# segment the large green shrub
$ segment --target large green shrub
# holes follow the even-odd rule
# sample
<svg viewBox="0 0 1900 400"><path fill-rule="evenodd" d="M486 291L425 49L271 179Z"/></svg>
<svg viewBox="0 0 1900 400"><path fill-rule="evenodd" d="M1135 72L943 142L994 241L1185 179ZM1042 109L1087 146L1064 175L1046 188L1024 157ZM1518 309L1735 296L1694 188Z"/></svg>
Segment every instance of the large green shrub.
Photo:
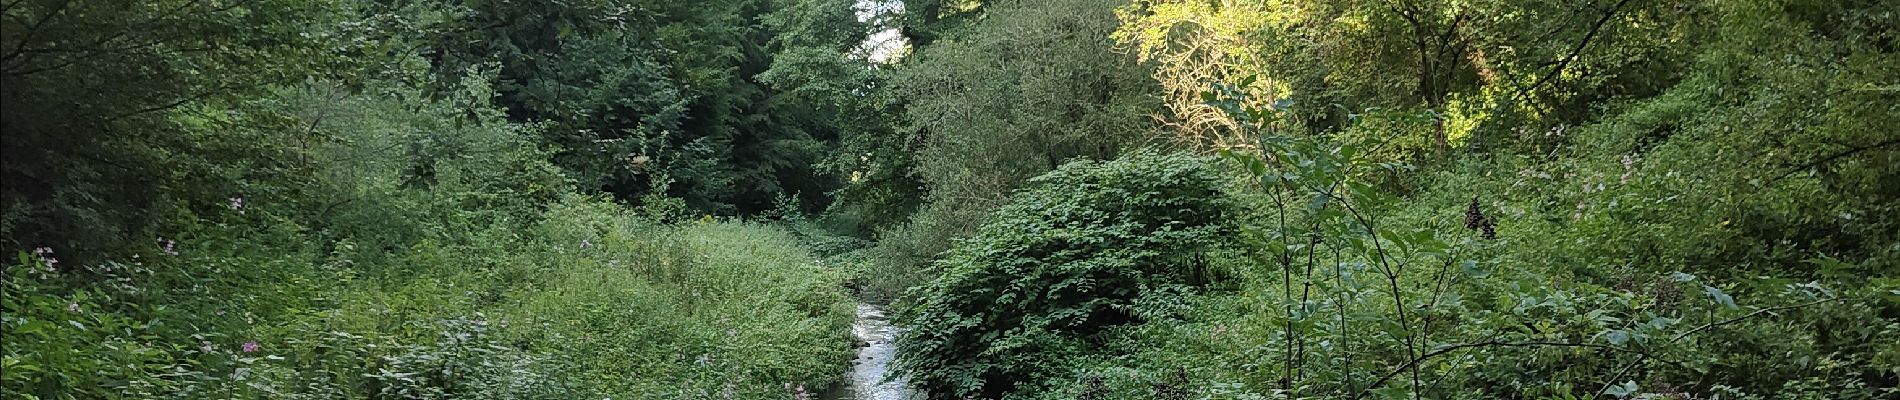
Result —
<svg viewBox="0 0 1900 400"><path fill-rule="evenodd" d="M1106 329L1168 315L1175 297L1207 280L1199 258L1230 236L1233 205L1222 190L1222 179L1205 158L1147 153L1104 162L1077 161L1032 180L1033 189L1018 194L1013 203L1001 209L971 239L959 242L938 265L940 278L911 292L915 299L899 318L910 333L901 339L900 363L919 388L940 397L1001 397L1042 376L1058 372L1060 355L1092 350L1089 337Z"/></svg>

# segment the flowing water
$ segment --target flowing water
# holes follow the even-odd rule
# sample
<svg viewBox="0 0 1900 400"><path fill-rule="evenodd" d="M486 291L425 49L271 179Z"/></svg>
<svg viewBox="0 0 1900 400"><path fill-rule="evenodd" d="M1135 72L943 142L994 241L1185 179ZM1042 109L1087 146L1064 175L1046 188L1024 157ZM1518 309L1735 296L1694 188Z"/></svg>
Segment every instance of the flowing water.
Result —
<svg viewBox="0 0 1900 400"><path fill-rule="evenodd" d="M895 344L891 341L898 330L890 325L884 311L876 306L860 303L856 310L856 320L853 325L853 333L860 345L843 382L824 392L821 398L828 400L909 400L913 393L901 379L889 379L890 364L895 354Z"/></svg>

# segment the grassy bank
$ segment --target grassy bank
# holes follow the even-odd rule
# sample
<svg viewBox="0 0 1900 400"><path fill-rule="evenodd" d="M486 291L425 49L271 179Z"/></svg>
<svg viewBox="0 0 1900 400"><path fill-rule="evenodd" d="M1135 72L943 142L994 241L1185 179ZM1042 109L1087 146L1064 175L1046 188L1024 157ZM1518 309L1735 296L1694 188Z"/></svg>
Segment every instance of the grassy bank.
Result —
<svg viewBox="0 0 1900 400"><path fill-rule="evenodd" d="M14 398L705 398L731 394L745 399L788 395L786 384L822 387L837 378L849 349L850 302L841 287L842 273L823 267L785 231L770 226L732 222L695 222L670 226L647 223L617 205L573 197L551 208L544 219L525 232L489 231L456 243L425 241L369 266L351 257L300 252L289 258L268 248L217 245L211 241L183 241L134 263L114 263L80 272L47 273L38 256L7 267L5 389ZM87 286L76 281L102 278L114 284ZM252 241L269 232L244 232Z"/></svg>
<svg viewBox="0 0 1900 400"><path fill-rule="evenodd" d="M0 388L8 398L77 399L110 398L547 398L762 398L792 395L800 385L815 390L837 379L848 357L851 302L845 289L847 271L822 265L789 229L708 217L682 221L678 209L643 208L578 194L528 139L535 127L501 122L490 112L474 123L457 123L449 101L408 103L387 96L353 95L319 89L282 91L253 105L231 110L232 119L276 114L275 108L311 111L300 125L336 138L289 154L304 161L290 180L259 180L213 190L229 198L206 204L207 193L183 191L158 198L148 235L156 241L105 255L46 245L9 260L0 309L0 333L6 338Z"/></svg>

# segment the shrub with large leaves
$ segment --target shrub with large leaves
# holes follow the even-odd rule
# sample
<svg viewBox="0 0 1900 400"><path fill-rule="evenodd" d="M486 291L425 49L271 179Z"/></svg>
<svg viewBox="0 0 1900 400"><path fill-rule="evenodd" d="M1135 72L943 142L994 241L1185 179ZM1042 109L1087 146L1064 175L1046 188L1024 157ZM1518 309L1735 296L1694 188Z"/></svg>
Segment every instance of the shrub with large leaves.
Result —
<svg viewBox="0 0 1900 400"><path fill-rule="evenodd" d="M935 396L996 398L1018 390L1019 383L1038 382L1040 377L1061 372L1052 360L1090 349L1090 337L1109 328L1167 316L1169 300L1207 281L1200 256L1230 236L1233 202L1223 193L1221 177L1206 158L1145 153L1105 162L1076 161L1030 181L1034 188L1018 194L1011 205L998 210L973 238L959 242L937 265L941 278L912 291L913 301L899 318L911 333L903 337L899 362L918 386Z"/></svg>

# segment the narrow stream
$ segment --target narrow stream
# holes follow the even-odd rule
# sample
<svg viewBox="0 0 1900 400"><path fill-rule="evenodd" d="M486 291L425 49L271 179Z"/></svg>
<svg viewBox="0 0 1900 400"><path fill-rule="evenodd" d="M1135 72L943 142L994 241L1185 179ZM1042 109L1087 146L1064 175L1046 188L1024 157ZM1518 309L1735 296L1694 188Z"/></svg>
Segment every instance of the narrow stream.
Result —
<svg viewBox="0 0 1900 400"><path fill-rule="evenodd" d="M873 305L858 303L856 310L856 320L853 325L853 334L863 346L858 348L851 367L842 383L827 389L820 398L827 400L907 400L913 396L908 386L900 379L888 379L890 364L895 354L895 345L892 341L897 329L890 325L883 310Z"/></svg>

